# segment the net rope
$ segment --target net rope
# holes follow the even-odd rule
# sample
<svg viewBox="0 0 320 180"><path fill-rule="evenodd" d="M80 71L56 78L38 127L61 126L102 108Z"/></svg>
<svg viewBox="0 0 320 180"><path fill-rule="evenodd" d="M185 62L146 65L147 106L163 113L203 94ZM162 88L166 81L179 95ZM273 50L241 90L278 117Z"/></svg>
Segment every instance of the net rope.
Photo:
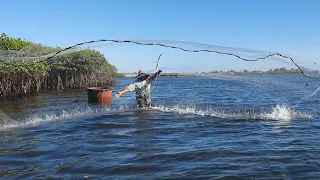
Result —
<svg viewBox="0 0 320 180"><path fill-rule="evenodd" d="M145 46L158 46L167 48L176 49L186 52L191 52L195 53L204 52L220 54L234 57L244 61L257 61L266 59L272 57L280 57L285 59L289 59L300 71L305 77L315 79L320 79L320 77L311 76L305 73L305 72L301 66L297 64L293 58L289 56L284 55L280 53L268 53L268 55L263 55L265 56L250 59L248 58L243 57L235 53L225 52L216 50L204 49L189 49L178 46L168 45L159 42L157 43L153 43L140 41L128 40L115 40L102 39L98 40L95 40L83 42L68 47L60 50L53 54L54 55L47 56L43 56L44 58L35 62L31 63L25 63L26 67L27 66L33 65L38 63L52 60L54 58L60 54L67 51L72 50L73 50L78 47L86 44L90 44L100 42L122 43L127 43ZM0 58L0 62L5 65L18 66L22 66L20 65L14 64L16 63L6 61ZM209 45L210 49L211 45ZM35 58L37 57L32 57Z"/></svg>

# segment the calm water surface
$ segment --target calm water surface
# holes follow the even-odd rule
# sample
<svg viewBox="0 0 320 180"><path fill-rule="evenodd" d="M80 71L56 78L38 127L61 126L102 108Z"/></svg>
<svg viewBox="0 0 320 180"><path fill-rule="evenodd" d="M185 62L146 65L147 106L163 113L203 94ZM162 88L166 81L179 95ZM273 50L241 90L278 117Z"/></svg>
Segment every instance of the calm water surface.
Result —
<svg viewBox="0 0 320 180"><path fill-rule="evenodd" d="M318 116L311 118L319 107L320 98L317 94L297 105L300 100L316 90L319 83L308 80L309 86L305 85L306 81L299 75L268 75L264 76L249 76L229 78L205 77L159 77L152 95L154 108L142 110L135 108L135 100L131 93L119 99L113 98L113 105L102 105L88 104L85 90L64 92L44 93L38 96L12 102L1 102L0 109L12 119L0 121L0 178L5 179L320 179L320 125ZM129 78L123 78L114 89L114 93L133 81Z"/></svg>

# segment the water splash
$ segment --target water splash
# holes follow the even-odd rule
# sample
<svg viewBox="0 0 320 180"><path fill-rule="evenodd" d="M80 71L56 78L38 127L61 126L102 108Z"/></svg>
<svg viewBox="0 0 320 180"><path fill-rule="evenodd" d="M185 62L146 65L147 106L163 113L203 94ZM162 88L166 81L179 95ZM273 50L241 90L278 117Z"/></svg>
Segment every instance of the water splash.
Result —
<svg viewBox="0 0 320 180"><path fill-rule="evenodd" d="M218 110L211 108L206 109L208 110L198 109L194 107L196 106L190 106L186 107L177 105L178 106L170 107L162 106L152 107L153 110L155 110L163 112L168 112L182 114L188 114L202 116L209 116L223 119L238 120L243 120L247 119L256 120L273 120L286 121L296 119L296 118L307 119L309 120L312 116L307 114L295 112L293 109L287 106L283 105L277 105L270 110L272 111L260 111L256 110L256 111L252 110L248 111L244 110L245 111L229 112L231 111Z"/></svg>
<svg viewBox="0 0 320 180"><path fill-rule="evenodd" d="M292 120L294 118L299 117L300 114L296 113L293 109L287 106L283 105L276 105L276 107L273 107L271 112L268 112L260 114L260 117L263 119L283 120ZM307 118L311 118L311 115L310 117ZM304 114L303 116L305 116Z"/></svg>
<svg viewBox="0 0 320 180"><path fill-rule="evenodd" d="M15 128L25 127L30 126L34 126L47 122L64 120L71 119L78 117L82 117L87 115L96 114L97 114L110 111L110 109L106 107L96 108L92 108L89 107L85 108L77 108L69 110L63 110L62 112L52 113L46 113L34 114L28 117L21 119L11 119L7 121L2 121L0 124L0 131L3 130L7 130Z"/></svg>
<svg viewBox="0 0 320 180"><path fill-rule="evenodd" d="M161 106L151 107L151 110L154 110L162 112L179 113L177 114L187 115L206 116L218 118L222 119L235 120L269 120L288 121L299 118L309 120L313 116L306 114L297 112L291 108L287 106L283 105L277 105L268 111L248 110L241 110L229 111L219 110L209 107L206 109L197 109L194 105L184 106L180 104L172 107ZM43 123L55 121L59 121L77 118L78 117L84 117L90 115L100 116L102 113L114 111L120 113L123 111L129 111L137 109L133 108L121 106L118 110L113 110L106 107L96 108L76 108L71 110L63 111L59 113L51 113L35 114L23 119L11 119L0 124L0 131L31 126L35 126Z"/></svg>

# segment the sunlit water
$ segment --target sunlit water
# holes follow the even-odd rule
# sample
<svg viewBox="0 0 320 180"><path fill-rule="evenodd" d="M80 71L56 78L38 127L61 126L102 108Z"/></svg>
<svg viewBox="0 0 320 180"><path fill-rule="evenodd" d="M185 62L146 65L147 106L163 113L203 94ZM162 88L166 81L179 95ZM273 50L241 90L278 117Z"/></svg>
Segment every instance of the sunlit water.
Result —
<svg viewBox="0 0 320 180"><path fill-rule="evenodd" d="M320 110L318 94L296 105L300 100L317 90L316 84L308 80L310 85L306 86L300 75L271 75L252 78L243 77L237 78L199 77L158 77L152 96L154 108L142 110L135 108L135 100L131 93L119 99L113 98L113 104L104 106L88 104L85 90L49 93L43 93L38 96L12 102L1 102L0 109L12 120L4 118L0 124L0 178L9 179L163 179L305 179L320 179L320 149L319 140L320 120L318 116L312 117L316 110ZM114 89L114 93L129 84L134 79L124 78Z"/></svg>

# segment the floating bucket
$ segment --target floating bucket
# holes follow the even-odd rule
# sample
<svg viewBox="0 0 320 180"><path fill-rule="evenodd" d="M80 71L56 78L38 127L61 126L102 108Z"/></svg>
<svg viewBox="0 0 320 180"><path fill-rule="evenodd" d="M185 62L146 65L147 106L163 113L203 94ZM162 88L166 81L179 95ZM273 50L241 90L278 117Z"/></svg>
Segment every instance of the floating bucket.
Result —
<svg viewBox="0 0 320 180"><path fill-rule="evenodd" d="M107 87L89 87L91 88L87 88L88 102L91 103L107 104L111 104L112 102L112 89Z"/></svg>

